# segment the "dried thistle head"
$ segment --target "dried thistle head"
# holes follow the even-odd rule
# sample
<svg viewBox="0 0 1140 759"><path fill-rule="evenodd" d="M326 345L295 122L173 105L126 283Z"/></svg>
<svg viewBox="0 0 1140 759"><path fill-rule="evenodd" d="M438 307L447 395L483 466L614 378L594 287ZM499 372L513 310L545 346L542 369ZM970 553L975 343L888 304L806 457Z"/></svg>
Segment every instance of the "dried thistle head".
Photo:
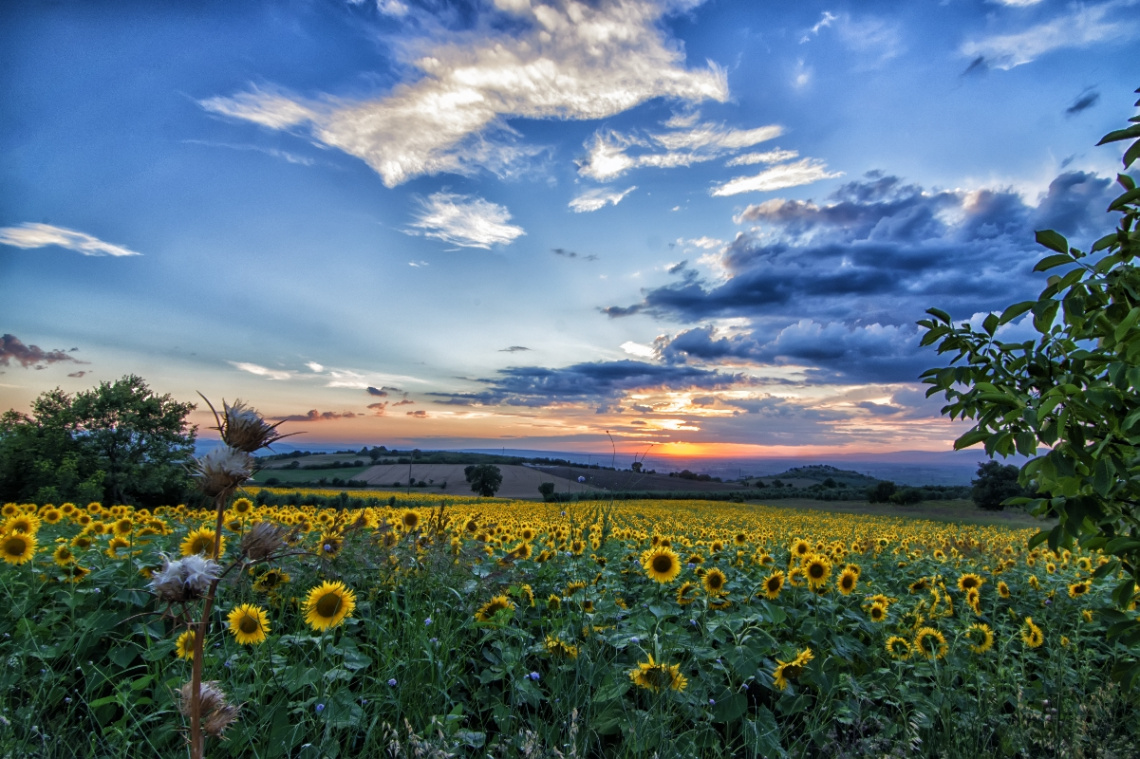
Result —
<svg viewBox="0 0 1140 759"><path fill-rule="evenodd" d="M203 722L203 730L207 735L218 738L224 738L224 731L238 718L241 707L233 704L225 704L207 713L203 710L206 716Z"/></svg>
<svg viewBox="0 0 1140 759"><path fill-rule="evenodd" d="M220 709L227 705L226 696L219 686L218 681L202 681L199 689L200 699L200 715L207 715ZM193 687L191 681L183 684L176 692L178 699L180 712L187 717L191 717Z"/></svg>
<svg viewBox="0 0 1140 759"><path fill-rule="evenodd" d="M182 603L200 598L206 594L211 583L219 578L220 566L214 561L195 554L173 562L163 555L163 567L153 574L150 586L158 598L169 603Z"/></svg>
<svg viewBox="0 0 1140 759"><path fill-rule="evenodd" d="M241 552L254 562L264 560L277 551L284 547L286 531L281 526L268 522L257 522L243 538L241 544Z"/></svg>
<svg viewBox="0 0 1140 759"><path fill-rule="evenodd" d="M235 488L252 476L254 459L246 452L226 445L213 450L195 460L193 467L193 475L197 481L199 488L206 496L213 497L232 492Z"/></svg>
<svg viewBox="0 0 1140 759"><path fill-rule="evenodd" d="M223 413L219 414L209 401L202 396L214 413L217 425L211 429L217 429L223 442L234 449L250 453L269 446L274 442L290 435L281 435L276 432L277 426L282 423L268 424L260 413L239 399L232 406L223 401Z"/></svg>

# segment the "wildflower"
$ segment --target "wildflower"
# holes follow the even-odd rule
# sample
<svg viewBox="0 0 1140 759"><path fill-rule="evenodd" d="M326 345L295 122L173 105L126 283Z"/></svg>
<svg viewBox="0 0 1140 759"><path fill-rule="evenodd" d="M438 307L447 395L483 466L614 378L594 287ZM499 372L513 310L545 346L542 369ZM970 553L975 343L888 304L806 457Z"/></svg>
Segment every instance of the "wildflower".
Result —
<svg viewBox="0 0 1140 759"><path fill-rule="evenodd" d="M243 645L256 645L265 641L269 627L265 611L259 607L249 604L243 604L236 607L229 613L228 618L229 631L233 634L237 643Z"/></svg>
<svg viewBox="0 0 1140 759"><path fill-rule="evenodd" d="M552 656L576 659L579 654L579 650L577 646L565 642L553 636L548 635L545 639L544 644L547 653Z"/></svg>
<svg viewBox="0 0 1140 759"><path fill-rule="evenodd" d="M396 678L390 678L387 682L387 683L390 687L394 687L397 686L398 682Z"/></svg>
<svg viewBox="0 0 1140 759"><path fill-rule="evenodd" d="M646 573L650 578L659 583L668 583L673 581L680 572L681 567L678 555L670 548L659 547L642 554L641 561Z"/></svg>
<svg viewBox="0 0 1140 759"><path fill-rule="evenodd" d="M682 691L687 687L688 682L684 675L680 673L678 664L669 665L656 663L653 656L649 653L647 662L639 662L636 668L629 671L629 677L638 687L657 692L667 689Z"/></svg>
<svg viewBox="0 0 1140 759"><path fill-rule="evenodd" d="M242 539L240 549L243 554L253 561L262 561L268 558L274 553L284 547L285 530L281 526L266 522L257 522Z"/></svg>
<svg viewBox="0 0 1140 759"><path fill-rule="evenodd" d="M240 452L251 453L267 446L278 440L289 436L277 434L276 427L282 423L268 424L257 411L238 399L232 406L223 402L223 413L221 419L215 411L215 418L219 426L212 428L217 430L226 446Z"/></svg>
<svg viewBox="0 0 1140 759"><path fill-rule="evenodd" d="M198 691L200 710L203 720L203 729L209 736L222 738L226 729L237 719L241 707L227 703L225 692L220 689L217 681L206 681L201 683ZM190 717L192 698L192 682L187 682L177 690L180 711L185 717Z"/></svg>
<svg viewBox="0 0 1140 759"><path fill-rule="evenodd" d="M323 631L341 625L346 617L351 616L356 604L354 592L346 587L342 581L329 582L325 581L319 586L311 589L303 604L305 611L305 621L316 631Z"/></svg>
<svg viewBox="0 0 1140 759"><path fill-rule="evenodd" d="M540 674L536 671L531 671L528 676L530 680L534 681L538 681L540 678Z"/></svg>
<svg viewBox="0 0 1140 759"><path fill-rule="evenodd" d="M814 658L811 648L806 648L797 655L793 660L786 662L777 659L777 666L773 674L775 686L780 690L786 690L789 679L795 680L801 675L807 663Z"/></svg>

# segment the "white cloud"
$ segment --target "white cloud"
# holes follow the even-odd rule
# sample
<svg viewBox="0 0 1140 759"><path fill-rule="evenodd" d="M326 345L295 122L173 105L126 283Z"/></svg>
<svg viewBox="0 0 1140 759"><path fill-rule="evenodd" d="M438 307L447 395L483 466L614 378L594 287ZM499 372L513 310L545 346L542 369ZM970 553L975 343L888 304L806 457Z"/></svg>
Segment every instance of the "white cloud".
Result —
<svg viewBox="0 0 1140 759"><path fill-rule="evenodd" d="M647 133L624 133L612 130L596 133L586 158L580 162L579 173L598 181L607 181L638 167L674 168L712 160L724 155L783 135L783 128L775 124L751 129L732 129L708 122L692 124L683 121L686 127L665 132ZM677 123L673 118L666 125Z"/></svg>
<svg viewBox="0 0 1140 759"><path fill-rule="evenodd" d="M899 55L902 51L902 37L898 23L870 16L856 19L847 13L835 14L825 11L820 21L800 38L800 43L804 44L819 36L822 30L829 27L833 28L840 42L846 49L859 54L873 56L877 65Z"/></svg>
<svg viewBox="0 0 1140 759"><path fill-rule="evenodd" d="M418 78L397 85L383 98L354 102L327 98L320 103L307 103L281 94L257 90L200 101L210 111L280 130L306 124L318 141L366 161L390 188L419 175L447 172L469 174L480 169L503 172L535 152L510 144L514 134L506 125L505 118L556 119L596 119L612 116L658 96L691 102L728 99L727 75L711 61L705 69L686 69L682 48L666 36L660 21L664 15L694 3L660 3L649 0L615 0L599 3L564 0L532 7L522 1L498 2L500 11L512 12L511 33L499 31L480 36L456 35L456 43L421 43L419 57L409 62L419 73Z"/></svg>
<svg viewBox="0 0 1140 759"><path fill-rule="evenodd" d="M526 232L521 228L507 223L511 217L508 209L480 198L443 192L433 194L426 200L421 202L421 209L411 227L420 231L414 233L442 240L455 245L488 249L492 244L508 244Z"/></svg>
<svg viewBox="0 0 1140 759"><path fill-rule="evenodd" d="M702 236L703 237L691 239L679 238L677 244L683 247L694 247L706 250L710 250L722 247L726 243L719 239Z"/></svg>
<svg viewBox="0 0 1140 759"><path fill-rule="evenodd" d="M324 371L324 366L316 362L309 362L305 365L312 371L318 373Z"/></svg>
<svg viewBox="0 0 1140 759"><path fill-rule="evenodd" d="M797 60L796 66L793 71L792 84L795 89L802 89L808 86L811 82L813 71L805 62L803 58Z"/></svg>
<svg viewBox="0 0 1140 759"><path fill-rule="evenodd" d="M961 53L970 58L983 58L989 67L1006 70L1031 62L1052 51L1068 47L1085 47L1094 43L1116 39L1128 39L1136 36L1137 26L1135 22L1105 20L1111 10L1135 5L1135 0L1119 0L1094 6L1078 6L1072 12L1016 33L991 36L963 43Z"/></svg>
<svg viewBox="0 0 1140 759"><path fill-rule="evenodd" d="M272 380L276 380L280 381L292 379L294 374L290 371L274 370L251 363L228 361L231 365L240 370Z"/></svg>
<svg viewBox="0 0 1140 759"><path fill-rule="evenodd" d="M568 206L578 213L597 211L609 204L616 205L627 195L638 188L634 185L623 191L615 191L602 188L590 190L572 199Z"/></svg>
<svg viewBox="0 0 1140 759"><path fill-rule="evenodd" d="M735 178L710 190L712 196L729 196L747 192L758 192L769 191L808 184L820 180L841 176L842 172L828 173L825 164L817 159L806 158L794 163L779 165L752 176Z"/></svg>
<svg viewBox="0 0 1140 759"><path fill-rule="evenodd" d="M65 228L42 223L25 223L18 226L0 228L0 244L27 249L51 246L60 246L80 253L87 256L113 256L117 257L142 255L137 252L121 246L105 242L88 234Z"/></svg>
<svg viewBox="0 0 1140 759"><path fill-rule="evenodd" d="M738 156L727 161L725 165L731 167L745 165L753 165L759 163L771 164L784 162L799 157L798 151L777 149L771 151L756 153L749 153Z"/></svg>
<svg viewBox="0 0 1140 759"><path fill-rule="evenodd" d="M412 261L408 262L410 267L416 268L420 268L429 266L429 262L421 260L419 261Z"/></svg>
<svg viewBox="0 0 1140 759"><path fill-rule="evenodd" d="M1029 7L1039 3L1043 0L990 0L991 2L995 2L998 4L1013 7Z"/></svg>
<svg viewBox="0 0 1140 759"><path fill-rule="evenodd" d="M630 341L628 341L619 346L628 354L643 358L649 358L654 356L655 352L652 346L645 345Z"/></svg>

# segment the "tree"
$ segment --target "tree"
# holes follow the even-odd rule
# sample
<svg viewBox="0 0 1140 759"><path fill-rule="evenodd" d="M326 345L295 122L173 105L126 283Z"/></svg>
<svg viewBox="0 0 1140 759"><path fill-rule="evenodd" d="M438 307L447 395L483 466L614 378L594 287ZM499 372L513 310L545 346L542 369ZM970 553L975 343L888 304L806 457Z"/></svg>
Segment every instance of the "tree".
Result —
<svg viewBox="0 0 1140 759"><path fill-rule="evenodd" d="M643 468L642 462L638 461L634 461L631 466L631 470L636 473L641 473Z"/></svg>
<svg viewBox="0 0 1140 759"><path fill-rule="evenodd" d="M881 481L867 490L867 499L869 503L886 503L890 501L891 496L895 494L896 490L896 484L890 481Z"/></svg>
<svg viewBox="0 0 1140 759"><path fill-rule="evenodd" d="M1140 252L1140 192L1133 177L1120 174L1117 181L1125 191L1109 205L1108 212L1122 214L1115 230L1095 241L1087 251L1071 246L1066 238L1052 230L1036 232L1037 242L1052 251L1038 262L1034 270L1053 273L1037 300L1018 303L986 317L978 332L967 323L955 325L947 313L933 307L919 324L927 331L921 342L953 356L949 367L927 370L921 378L931 386L926 395L943 393L948 403L942 411L951 417L976 420L976 424L955 442L956 450L982 443L988 456L1018 453L1031 458L1020 471L1020 484L1034 487L1039 496L1026 501L1036 514L1057 513L1058 526L1030 541L1057 550L1075 544L1107 554L1113 559L1096 570L1095 577L1113 577L1122 569L1127 577L1116 586L1112 598L1117 607L1126 607L1137 600L1140 577L1140 268L1135 260ZM1126 172L1140 156L1140 116L1133 116L1129 127L1108 134L1097 144L1133 140L1122 156ZM1118 611L1106 611L1109 635L1131 646L1140 643L1140 622ZM1029 314L1038 337L1018 344L1001 340L1000 327ZM1134 662L1117 671L1129 683L1140 677L1140 665Z"/></svg>
<svg viewBox="0 0 1140 759"><path fill-rule="evenodd" d="M192 455L195 432L185 421L195 404L175 402L169 395L156 395L140 377L129 375L117 381L101 383L97 388L71 396L58 388L41 394L33 403L31 416L10 410L0 417L0 500L29 500L41 503L71 500L150 506L179 503L191 489L186 467Z"/></svg>
<svg viewBox="0 0 1140 759"><path fill-rule="evenodd" d="M976 473L978 478L971 481L972 488L971 497L979 508L995 511L1002 510L1009 499L1027 497L1031 493L1019 483L1020 471L1016 466L1006 465L993 460L985 462L980 462Z"/></svg>
<svg viewBox="0 0 1140 759"><path fill-rule="evenodd" d="M552 482L542 482L538 488L545 501L549 502L553 497L555 490L555 484Z"/></svg>
<svg viewBox="0 0 1140 759"><path fill-rule="evenodd" d="M499 468L491 464L481 464L479 465L470 465L464 468L465 479L471 486L472 491L484 497L492 497L501 485L503 477Z"/></svg>

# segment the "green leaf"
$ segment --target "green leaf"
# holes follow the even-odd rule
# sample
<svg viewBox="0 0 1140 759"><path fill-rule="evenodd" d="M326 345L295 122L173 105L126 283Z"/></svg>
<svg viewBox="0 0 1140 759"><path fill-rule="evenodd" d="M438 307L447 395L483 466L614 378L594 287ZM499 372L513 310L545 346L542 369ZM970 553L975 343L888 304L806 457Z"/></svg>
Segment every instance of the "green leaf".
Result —
<svg viewBox="0 0 1140 759"><path fill-rule="evenodd" d="M986 440L990 437L990 433L985 430L974 429L960 437L954 442L954 450L961 450Z"/></svg>
<svg viewBox="0 0 1140 759"><path fill-rule="evenodd" d="M1110 205L1108 211L1114 211L1121 210L1124 206L1134 202L1140 199L1140 188L1134 188L1117 197Z"/></svg>
<svg viewBox="0 0 1140 759"><path fill-rule="evenodd" d="M1066 238L1053 230L1040 230L1035 233L1036 242L1041 245L1057 252L1065 255L1061 257L1050 256L1040 262L1035 269L1042 271L1052 266L1042 266L1047 260L1059 258L1058 262L1052 265L1057 265L1071 261L1071 259L1068 254L1069 250L1069 246Z"/></svg>
<svg viewBox="0 0 1140 759"><path fill-rule="evenodd" d="M1139 124L1119 130L1114 130L1103 137L1097 144L1098 146L1117 141L1138 137L1140 137L1140 124Z"/></svg>
<svg viewBox="0 0 1140 759"><path fill-rule="evenodd" d="M1012 305L1005 309L1001 315L999 323L1003 325L1015 319L1030 310L1034 306L1034 301L1024 301Z"/></svg>
<svg viewBox="0 0 1140 759"><path fill-rule="evenodd" d="M991 313L983 320L983 328L989 336L993 337L999 324L999 317L995 314Z"/></svg>
<svg viewBox="0 0 1140 759"><path fill-rule="evenodd" d="M717 700L713 710L713 721L718 722L727 723L734 722L746 713L748 705L748 700L746 695L742 693L734 693L725 698Z"/></svg>
<svg viewBox="0 0 1140 759"><path fill-rule="evenodd" d="M1059 254L1043 257L1034 267L1034 271L1041 272L1063 265L1073 263L1072 257L1067 254Z"/></svg>

